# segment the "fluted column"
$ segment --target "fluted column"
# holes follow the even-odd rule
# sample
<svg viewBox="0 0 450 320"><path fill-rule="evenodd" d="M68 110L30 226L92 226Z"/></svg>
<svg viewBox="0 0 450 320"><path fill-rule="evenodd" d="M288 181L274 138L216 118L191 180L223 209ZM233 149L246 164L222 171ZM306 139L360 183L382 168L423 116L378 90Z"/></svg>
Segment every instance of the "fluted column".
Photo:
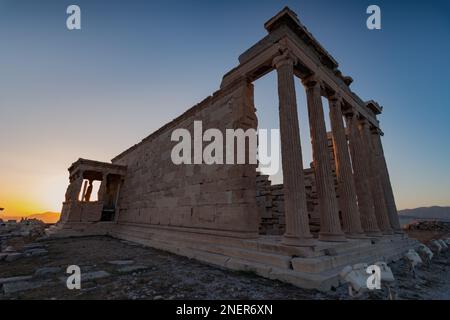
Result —
<svg viewBox="0 0 450 320"><path fill-rule="evenodd" d="M381 183L379 172L377 169L377 164L376 157L373 151L371 134L367 119L363 118L359 122L359 128L365 151L369 176L370 187L373 199L375 214L378 224L379 229L385 234L393 234L392 228L391 228L385 201L384 194Z"/></svg>
<svg viewBox="0 0 450 320"><path fill-rule="evenodd" d="M339 196L338 201L342 215L343 227L345 234L349 237L359 237L363 236L363 232L360 215L357 203L356 191L354 181L345 129L343 122L342 105L342 100L338 93L329 97L329 103L330 119L332 131L333 146L335 157L336 174L338 182L337 192Z"/></svg>
<svg viewBox="0 0 450 320"><path fill-rule="evenodd" d="M285 210L286 229L283 240L283 243L290 245L301 245L310 243L312 236L310 232L308 214L306 202L306 196L300 138L293 68L295 58L286 50L283 55L279 56L274 59L273 63L277 71L278 80L279 112L281 141Z"/></svg>
<svg viewBox="0 0 450 320"><path fill-rule="evenodd" d="M388 214L391 226L395 233L403 233L400 224L394 197L386 162L382 145L381 140L381 131L377 128L373 128L372 133L372 139L374 151L377 157L377 169L379 173L382 186Z"/></svg>
<svg viewBox="0 0 450 320"><path fill-rule="evenodd" d="M320 214L320 228L319 239L326 241L347 241L341 229L339 214L333 176L332 177L331 161L328 146L328 141L321 96L320 81L314 76L302 80L306 90L309 120L313 153L313 159L315 176L318 199Z"/></svg>
<svg viewBox="0 0 450 320"><path fill-rule="evenodd" d="M358 130L357 117L356 113L352 111L345 113L345 117L347 125L349 138L349 143L354 174L354 179L361 221L361 224L365 234L372 236L381 236L381 234L375 215L373 200L371 194L367 169L367 163L364 149L362 146L362 141Z"/></svg>

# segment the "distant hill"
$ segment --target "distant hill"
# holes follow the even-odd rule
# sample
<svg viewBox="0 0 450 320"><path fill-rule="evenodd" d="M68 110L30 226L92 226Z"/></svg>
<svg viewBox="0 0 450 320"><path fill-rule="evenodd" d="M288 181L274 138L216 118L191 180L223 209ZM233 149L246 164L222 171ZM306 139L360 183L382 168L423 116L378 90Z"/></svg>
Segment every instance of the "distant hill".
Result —
<svg viewBox="0 0 450 320"><path fill-rule="evenodd" d="M421 207L413 209L406 209L398 211L401 224L403 225L408 223L414 220L435 220L446 221L450 222L450 207L431 206L433 207ZM56 223L59 219L61 213L51 212L44 212L27 216L27 218L35 218L40 220L46 223ZM7 220L19 220L23 217L11 216L7 216L0 213L0 219Z"/></svg>
<svg viewBox="0 0 450 320"><path fill-rule="evenodd" d="M34 214L28 217L38 219L46 223L57 223L60 217L60 213L52 212L43 212L45 213Z"/></svg>
<svg viewBox="0 0 450 320"><path fill-rule="evenodd" d="M46 223L55 223L59 220L60 216L60 213L52 212L45 212L43 213L33 214L25 217L26 218L31 219L38 219ZM14 216L9 216L0 214L0 219L3 219L4 221L9 220L19 220L23 218L25 218L24 217Z"/></svg>
<svg viewBox="0 0 450 320"><path fill-rule="evenodd" d="M431 206L433 207L421 207L413 209L398 210L400 220L402 225L406 224L414 220L429 220L450 221L450 207Z"/></svg>

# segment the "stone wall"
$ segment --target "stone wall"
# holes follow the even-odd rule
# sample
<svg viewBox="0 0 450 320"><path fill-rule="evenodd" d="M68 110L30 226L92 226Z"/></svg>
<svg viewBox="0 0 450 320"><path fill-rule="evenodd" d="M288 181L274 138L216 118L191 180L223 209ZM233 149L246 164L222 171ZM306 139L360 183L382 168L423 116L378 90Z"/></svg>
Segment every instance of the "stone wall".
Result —
<svg viewBox="0 0 450 320"><path fill-rule="evenodd" d="M284 200L283 184L271 185L268 175L258 173L256 180L256 196L260 220L259 233L265 235L282 235L285 231ZM319 214L317 194L315 186L315 180L313 166L311 162L311 168L304 169L305 185L306 196L308 213L311 233L316 237L320 227L320 218ZM333 144L331 134L329 134L328 144L331 156L332 168L336 184L337 181L335 170Z"/></svg>
<svg viewBox="0 0 450 320"><path fill-rule="evenodd" d="M257 187L256 194L256 200L260 217L259 234L275 235L279 235L284 233L285 227L284 204L283 184L275 185L271 185L268 175L257 174L256 183Z"/></svg>
<svg viewBox="0 0 450 320"><path fill-rule="evenodd" d="M270 185L269 176L259 174L256 178L257 184L256 198L260 220L259 233L265 235L282 235L285 231L284 195L283 188L283 184ZM306 193L308 214L310 221L310 227L313 234L317 232L320 224L317 209L317 197L315 188L313 171L309 169L304 170L305 176L305 187Z"/></svg>
<svg viewBox="0 0 450 320"><path fill-rule="evenodd" d="M172 131L177 128L189 129L193 139L193 121L202 121L203 131L209 128L216 128L222 131L225 138L225 129L245 129L258 127L253 101L253 86L244 81L217 92L189 110L182 115L112 160L114 164L126 165L128 168L120 194L119 203L118 228L122 224L136 223L149 226L187 228L192 231L210 232L214 234L218 232L240 237L253 237L257 235L258 225L258 218L255 195L256 191L256 165L221 165L189 164L175 165L171 160L171 150L178 142L171 142ZM226 155L224 149L224 160Z"/></svg>

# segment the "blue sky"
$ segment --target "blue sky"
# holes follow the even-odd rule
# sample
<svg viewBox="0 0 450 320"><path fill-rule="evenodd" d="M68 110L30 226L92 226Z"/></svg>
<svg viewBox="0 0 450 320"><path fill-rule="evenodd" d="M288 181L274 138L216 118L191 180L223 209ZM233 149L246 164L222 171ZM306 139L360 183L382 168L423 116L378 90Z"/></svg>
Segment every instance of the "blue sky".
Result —
<svg viewBox="0 0 450 320"><path fill-rule="evenodd" d="M218 89L222 76L237 64L237 57L266 34L263 23L286 5L296 12L302 22L337 60L343 73L354 78L352 89L364 100L375 99L385 108L380 123L385 133L384 147L399 208L435 205L450 205L450 109L449 62L450 40L450 1L327 1L323 0L271 1L118 1L93 0L49 1L0 0L0 202L0 206L15 208L14 199L26 199L39 210L59 210L67 182L67 167L79 157L107 161ZM272 73L255 82L255 100L261 127L274 128L278 127L276 77ZM305 96L298 80L297 90L304 160L307 165L311 160ZM71 4L80 5L82 13L82 31L68 31L66 27L66 7ZM366 7L371 4L380 5L382 16L382 30L369 31L366 27Z"/></svg>

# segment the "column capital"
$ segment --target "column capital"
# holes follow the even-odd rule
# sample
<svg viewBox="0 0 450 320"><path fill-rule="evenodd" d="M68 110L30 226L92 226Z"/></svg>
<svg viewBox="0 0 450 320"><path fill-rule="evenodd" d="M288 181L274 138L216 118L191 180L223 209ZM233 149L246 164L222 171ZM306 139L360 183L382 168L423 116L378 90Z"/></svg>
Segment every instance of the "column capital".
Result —
<svg viewBox="0 0 450 320"><path fill-rule="evenodd" d="M322 87L322 80L315 74L313 74L311 75L301 79L302 83L307 89L312 88L316 86L318 86Z"/></svg>
<svg viewBox="0 0 450 320"><path fill-rule="evenodd" d="M369 124L368 119L359 113L358 112L357 119L358 119L360 124L365 126L369 126Z"/></svg>
<svg viewBox="0 0 450 320"><path fill-rule="evenodd" d="M337 103L341 103L342 105L343 101L343 98L341 93L339 92L335 92L331 94L327 97L329 101Z"/></svg>
<svg viewBox="0 0 450 320"><path fill-rule="evenodd" d="M289 49L285 48L281 54L273 59L272 64L274 67L278 68L282 66L287 64L292 66L296 64L298 59L297 58Z"/></svg>
<svg viewBox="0 0 450 320"><path fill-rule="evenodd" d="M382 130L380 128L373 126L370 129L372 134L377 135L378 135L382 136L383 134Z"/></svg>
<svg viewBox="0 0 450 320"><path fill-rule="evenodd" d="M350 108L349 108L345 110L343 110L343 115L347 118L358 118L360 115L358 111L357 111L352 107Z"/></svg>

